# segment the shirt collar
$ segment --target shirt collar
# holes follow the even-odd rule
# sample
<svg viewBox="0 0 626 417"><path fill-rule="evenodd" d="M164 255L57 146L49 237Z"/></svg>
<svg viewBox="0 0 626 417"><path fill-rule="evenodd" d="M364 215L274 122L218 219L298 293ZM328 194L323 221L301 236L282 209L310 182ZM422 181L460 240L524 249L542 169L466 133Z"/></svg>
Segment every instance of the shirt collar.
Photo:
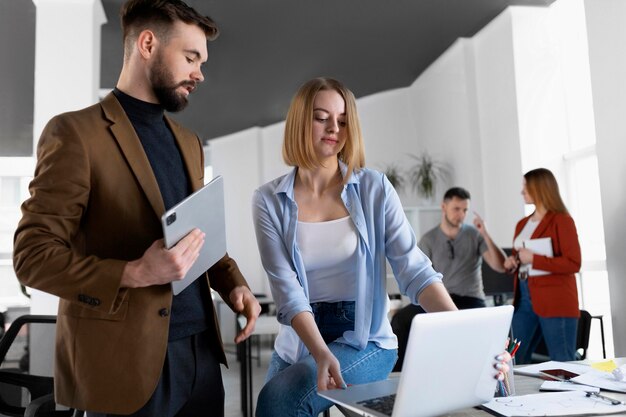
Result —
<svg viewBox="0 0 626 417"><path fill-rule="evenodd" d="M297 170L299 168L294 167L289 174L285 175L280 181L276 187L275 194L283 193L292 200L294 200L294 187ZM358 184L359 181L354 171L345 185L344 184L344 189L350 184ZM343 178L345 178L347 171L347 165L343 161L339 160L339 167Z"/></svg>

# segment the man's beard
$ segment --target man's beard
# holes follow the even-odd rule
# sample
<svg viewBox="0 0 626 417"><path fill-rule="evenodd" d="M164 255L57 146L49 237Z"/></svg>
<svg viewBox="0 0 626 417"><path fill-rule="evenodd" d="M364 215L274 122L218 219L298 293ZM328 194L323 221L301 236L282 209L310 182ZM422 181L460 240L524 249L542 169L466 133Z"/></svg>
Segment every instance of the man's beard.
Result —
<svg viewBox="0 0 626 417"><path fill-rule="evenodd" d="M177 112L182 110L188 105L188 100L186 96L176 91L180 86L191 86L195 87L195 82L190 80L181 82L177 84L174 83L172 75L167 69L159 57L152 70L150 79L154 93L162 107L169 112Z"/></svg>
<svg viewBox="0 0 626 417"><path fill-rule="evenodd" d="M444 216L445 220L449 227L458 228L462 225L462 221L458 221L454 222L449 219L447 215L444 214Z"/></svg>

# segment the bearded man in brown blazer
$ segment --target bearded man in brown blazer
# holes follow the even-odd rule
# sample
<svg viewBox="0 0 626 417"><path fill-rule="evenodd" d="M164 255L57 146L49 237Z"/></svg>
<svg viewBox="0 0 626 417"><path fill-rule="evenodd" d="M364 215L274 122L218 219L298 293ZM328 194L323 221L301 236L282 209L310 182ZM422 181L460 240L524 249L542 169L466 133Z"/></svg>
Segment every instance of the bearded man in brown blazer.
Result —
<svg viewBox="0 0 626 417"><path fill-rule="evenodd" d="M175 416L223 416L224 393L219 362L226 363L209 288L215 289L234 311L241 312L249 322L236 338L237 343L251 334L260 307L233 259L227 255L178 295L173 297L170 282L181 279L196 259L205 239L212 239L196 229L169 250L164 248L159 218L169 208L204 184L203 150L199 138L163 113L184 109L188 96L203 79L201 66L207 59L207 40L214 40L219 32L214 22L178 0L130 0L121 11L124 34L124 63L116 89L95 106L54 117L44 129L37 150L38 163L30 189L31 196L22 206L23 217L14 236L14 263L17 276L22 283L60 297L57 325L55 360L55 396L58 403L86 411L90 415Z"/></svg>

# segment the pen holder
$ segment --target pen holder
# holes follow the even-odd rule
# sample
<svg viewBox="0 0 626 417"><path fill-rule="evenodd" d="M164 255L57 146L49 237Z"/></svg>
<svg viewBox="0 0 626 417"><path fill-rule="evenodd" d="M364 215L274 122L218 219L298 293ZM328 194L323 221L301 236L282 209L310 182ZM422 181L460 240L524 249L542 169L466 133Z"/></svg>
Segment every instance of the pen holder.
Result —
<svg viewBox="0 0 626 417"><path fill-rule="evenodd" d="M508 363L509 368L508 372L504 373L504 379L497 382L494 397L500 397L515 396L515 391L514 378L513 365L512 361Z"/></svg>

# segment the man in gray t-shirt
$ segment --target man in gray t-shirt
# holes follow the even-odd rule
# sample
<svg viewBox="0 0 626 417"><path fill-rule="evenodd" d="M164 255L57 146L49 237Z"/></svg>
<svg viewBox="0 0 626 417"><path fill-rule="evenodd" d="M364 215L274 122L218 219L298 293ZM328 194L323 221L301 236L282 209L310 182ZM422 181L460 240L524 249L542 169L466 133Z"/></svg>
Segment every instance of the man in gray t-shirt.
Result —
<svg viewBox="0 0 626 417"><path fill-rule="evenodd" d="M443 274L443 283L450 294L466 298L472 298L476 300L464 300L463 306L457 304L457 308L464 308L467 303L468 307L485 307L481 272L482 256L487 253L489 249L485 239L476 227L468 224L461 224L458 228L454 228L457 235L453 238L445 233L441 225L432 229L422 236L418 246L431 260L435 269Z"/></svg>
<svg viewBox="0 0 626 417"><path fill-rule="evenodd" d="M470 204L470 193L461 187L453 187L446 192L441 205L442 215L440 224L422 236L418 246L431 259L434 269L443 274L443 283L458 309L485 307L481 268L483 258L494 271L504 272L505 254L493 241L487 232L483 219L475 213L474 226L464 223ZM411 304L397 311L391 322L393 330L398 337L399 346L398 359L394 371L400 371L412 318L417 314L425 312L420 306Z"/></svg>

